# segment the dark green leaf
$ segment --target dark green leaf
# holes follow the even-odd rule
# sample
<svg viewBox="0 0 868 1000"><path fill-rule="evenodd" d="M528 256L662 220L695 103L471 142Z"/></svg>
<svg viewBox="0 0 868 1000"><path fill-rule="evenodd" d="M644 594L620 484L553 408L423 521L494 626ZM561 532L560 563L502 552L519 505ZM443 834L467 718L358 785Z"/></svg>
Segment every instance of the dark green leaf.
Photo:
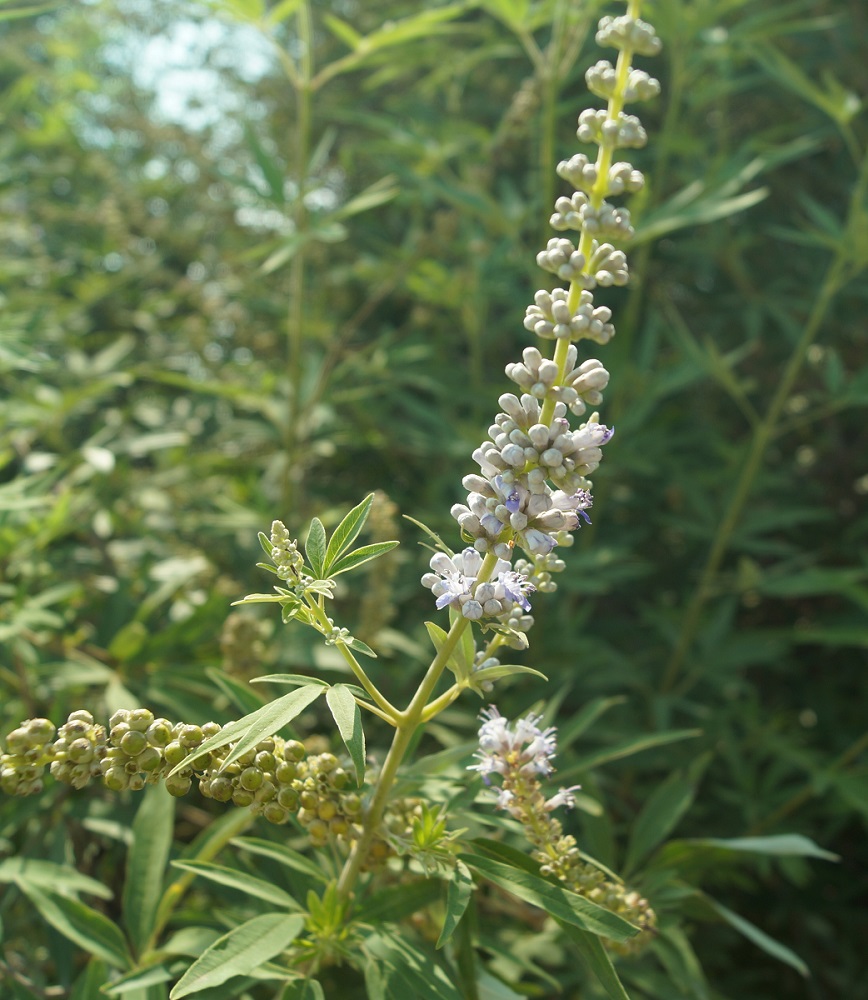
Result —
<svg viewBox="0 0 868 1000"><path fill-rule="evenodd" d="M465 864L459 860L456 864L454 875L448 884L445 919L436 946L438 950L446 944L454 932L466 910L472 895L473 887L473 881L469 870Z"/></svg>
<svg viewBox="0 0 868 1000"><path fill-rule="evenodd" d="M624 868L625 873L634 870L637 864L655 848L674 828L693 802L696 791L696 782L679 772L674 772L667 780L657 787L643 807L631 831Z"/></svg>
<svg viewBox="0 0 868 1000"><path fill-rule="evenodd" d="M248 975L284 951L303 929L304 919L298 915L266 914L254 918L235 928L215 942L186 972L170 994L171 1000L177 1000L213 986L217 986L236 976Z"/></svg>
<svg viewBox="0 0 868 1000"><path fill-rule="evenodd" d="M282 865L325 883L330 880L321 865L285 845L255 838L236 838L231 843L235 846L250 853L268 858Z"/></svg>
<svg viewBox="0 0 868 1000"><path fill-rule="evenodd" d="M238 870L203 861L174 861L173 867L192 872L196 875L229 888L234 889L270 905L295 910L301 910L301 906L290 894L272 883Z"/></svg>
<svg viewBox="0 0 868 1000"><path fill-rule="evenodd" d="M705 900L722 919L762 950L779 961L790 966L806 978L810 975L808 967L793 951L771 937L741 916L735 913L705 894Z"/></svg>
<svg viewBox="0 0 868 1000"><path fill-rule="evenodd" d="M368 938L365 944L365 951L374 961L365 965L365 978L370 996L378 996L390 1000L464 1000L444 971L430 956L399 935L382 932Z"/></svg>
<svg viewBox="0 0 868 1000"><path fill-rule="evenodd" d="M599 937L559 920L560 926L576 949L585 965L597 978L611 1000L631 1000L621 982L613 964Z"/></svg>
<svg viewBox="0 0 868 1000"><path fill-rule="evenodd" d="M174 799L161 783L147 788L139 806L132 829L133 839L127 858L127 868L123 896L123 912L124 922L134 947L139 955L146 949L154 928L157 910L162 893L164 873L171 848L174 825Z"/></svg>

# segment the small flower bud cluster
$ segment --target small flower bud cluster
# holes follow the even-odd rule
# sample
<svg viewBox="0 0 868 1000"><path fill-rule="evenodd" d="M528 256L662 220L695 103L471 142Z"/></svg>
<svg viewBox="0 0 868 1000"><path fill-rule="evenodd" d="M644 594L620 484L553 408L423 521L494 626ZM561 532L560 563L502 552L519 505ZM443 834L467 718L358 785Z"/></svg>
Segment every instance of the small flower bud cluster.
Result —
<svg viewBox="0 0 868 1000"><path fill-rule="evenodd" d="M659 53L662 46L653 26L643 20L626 15L620 16L604 16L598 23L598 30L595 37L597 44L622 50L628 50L642 55L653 56Z"/></svg>
<svg viewBox="0 0 868 1000"><path fill-rule="evenodd" d="M638 893L611 879L582 858L574 837L564 834L562 825L551 813L560 807L572 808L575 804L575 792L578 786L563 788L546 800L539 778L550 776L554 770L552 762L556 753L556 730L552 727L539 729L540 716L529 715L510 725L493 705L481 712L482 722L479 732L478 762L468 768L479 772L487 785L495 775L500 781L496 806L506 811L520 822L533 849L533 858L541 864L541 875L557 878L577 893L623 917L643 931L626 945L612 945L619 951L635 951L646 943L656 924L656 917L647 900Z"/></svg>
<svg viewBox="0 0 868 1000"><path fill-rule="evenodd" d="M590 194L597 185L598 173L596 164L592 163L584 153L574 154L569 160L560 161L556 169L557 174L578 190ZM644 175L629 163L619 161L609 167L604 195L616 195L638 192L644 185Z"/></svg>
<svg viewBox="0 0 868 1000"><path fill-rule="evenodd" d="M614 334L614 328L609 321L612 311L606 307L594 307L592 293L586 290L582 291L576 307L570 308L568 292L558 287L551 292L540 290L534 295L534 305L528 306L524 323L526 329L533 331L539 338L574 340L581 338L590 339L601 345L607 344Z"/></svg>
<svg viewBox="0 0 868 1000"><path fill-rule="evenodd" d="M292 540L289 531L281 521L275 520L272 525L270 541L272 548L271 558L277 568L277 576L283 580L297 580L301 573L301 569L304 563L304 558L298 550L297 541Z"/></svg>
<svg viewBox="0 0 868 1000"><path fill-rule="evenodd" d="M603 201L597 209L591 204L588 196L583 191L577 191L569 198L561 196L555 202L555 212L550 219L550 225L557 230L566 230L570 229L589 233L596 237L627 240L633 236L633 231L628 210Z"/></svg>
<svg viewBox="0 0 868 1000"><path fill-rule="evenodd" d="M522 575L512 570L509 561L498 560L490 581L476 582L482 563L482 555L474 548L467 548L462 552L450 557L442 552L435 553L430 562L431 572L423 575L422 582L435 596L437 609L452 606L468 619L494 618L498 619L511 614L517 606L526 611L531 607L526 595L534 589Z"/></svg>
<svg viewBox="0 0 868 1000"><path fill-rule="evenodd" d="M523 362L508 364L505 369L507 376L526 392L540 400L549 399L565 404L575 415L585 414L587 405L597 406L603 401L602 391L608 385L609 373L597 359L588 359L576 368L577 348L571 344L568 350L566 365L568 372L563 378L562 384L558 384L558 367L553 361L544 358L536 347L527 347L523 352Z"/></svg>
<svg viewBox="0 0 868 1000"><path fill-rule="evenodd" d="M145 709L119 710L111 718L108 732L86 711L74 711L56 733L52 723L44 719L26 720L6 738L6 750L0 757L0 789L8 794L22 796L38 793L42 788L42 776L47 765L54 778L79 790L97 777L112 791L137 791L162 779L171 795L182 796L190 790L195 779L203 796L247 808L271 822L283 824L294 815L318 847L331 838L343 845L360 836L361 796L350 787L350 775L330 752L308 755L302 742L274 737L265 739L229 765L225 763L235 744L230 743L208 754L195 756L203 741L221 733L220 725L211 721L201 726L182 723L173 724ZM192 763L173 774L168 773L189 759Z"/></svg>
<svg viewBox="0 0 868 1000"><path fill-rule="evenodd" d="M599 244L594 240L592 257L586 263L585 256L578 251L570 240L563 238L555 238L549 241L546 250L537 254L537 263L541 268L554 274L563 280L580 282L585 289L591 289L598 284L605 287L613 285L625 285L629 278L625 254L608 243Z"/></svg>
<svg viewBox="0 0 868 1000"><path fill-rule="evenodd" d="M601 146L611 150L618 148L643 148L647 142L647 135L638 117L621 112L614 118L609 118L606 109L587 109L580 114L578 121L577 136L580 142Z"/></svg>
<svg viewBox="0 0 868 1000"><path fill-rule="evenodd" d="M7 794L25 796L39 793L43 787L42 776L45 766L51 761L50 747L55 735L55 727L50 721L42 718L34 718L22 722L21 726L9 733L6 739L6 751L0 755L0 789Z"/></svg>
<svg viewBox="0 0 868 1000"><path fill-rule="evenodd" d="M627 80L622 92L623 100L629 102L650 100L660 94L660 82L646 72L638 69L631 69L627 76ZM615 67L607 60L600 60L586 71L585 78L590 91L600 97L610 99L615 95L617 86L617 75Z"/></svg>
<svg viewBox="0 0 868 1000"><path fill-rule="evenodd" d="M71 713L66 722L59 728L56 739L51 748L52 759L49 772L57 779L77 789L85 787L91 779L103 774L103 762L107 752L106 731L104 726L95 723L91 714L83 709Z"/></svg>

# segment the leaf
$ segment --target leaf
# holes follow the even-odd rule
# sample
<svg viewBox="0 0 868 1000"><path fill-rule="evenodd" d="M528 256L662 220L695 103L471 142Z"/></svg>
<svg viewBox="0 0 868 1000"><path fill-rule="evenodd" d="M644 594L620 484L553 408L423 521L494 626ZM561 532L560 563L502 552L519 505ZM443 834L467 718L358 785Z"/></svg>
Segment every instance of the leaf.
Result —
<svg viewBox="0 0 868 1000"><path fill-rule="evenodd" d="M306 675L290 674L270 674L252 678L249 683L268 683L279 684L289 686L302 686L319 685L324 689L330 687L328 683L318 678Z"/></svg>
<svg viewBox="0 0 868 1000"><path fill-rule="evenodd" d="M325 556L324 575L330 575L330 568L350 546L361 531L369 515L373 500L373 492L348 513L337 526L328 544Z"/></svg>
<svg viewBox="0 0 868 1000"><path fill-rule="evenodd" d="M104 961L92 957L85 968L77 978L69 996L69 1000L92 1000L99 995L100 988L105 984L107 977L107 971Z"/></svg>
<svg viewBox="0 0 868 1000"><path fill-rule="evenodd" d="M90 954L105 961L112 967L126 970L131 967L132 961L124 936L115 924L102 914L81 902L48 890L39 889L31 883L25 881L17 883L44 919L62 935Z"/></svg>
<svg viewBox="0 0 868 1000"><path fill-rule="evenodd" d="M539 876L486 857L467 854L460 857L470 868L502 888L526 902L539 907L554 917L595 934L621 942L630 940L639 931L632 924L608 910L575 893L551 884Z"/></svg>
<svg viewBox="0 0 868 1000"><path fill-rule="evenodd" d="M399 541L385 541L368 544L359 548L340 559L332 566L329 575L333 577L353 569L382 555L398 546Z"/></svg>
<svg viewBox="0 0 868 1000"><path fill-rule="evenodd" d="M459 643L452 651L447 662L447 666L460 681L469 676L472 670L473 662L465 663L462 658L463 650ZM437 653L439 654L448 636L447 632L435 623L426 621L424 624Z"/></svg>
<svg viewBox="0 0 868 1000"><path fill-rule="evenodd" d="M319 518L313 517L305 544L305 551L308 563L313 571L314 576L321 579L324 575L323 569L326 552L326 533L323 525Z"/></svg>
<svg viewBox="0 0 868 1000"><path fill-rule="evenodd" d="M374 961L365 964L365 979L369 997L380 997L388 1000L462 1000L461 996L444 971L431 957L399 935L382 931L365 940L364 950Z"/></svg>
<svg viewBox="0 0 868 1000"><path fill-rule="evenodd" d="M161 783L147 789L139 807L132 828L133 840L128 854L122 904L124 922L135 949L140 954L146 949L154 929L157 910L162 893L164 873L171 849L174 824L174 799Z"/></svg>
<svg viewBox="0 0 868 1000"><path fill-rule="evenodd" d="M173 867L192 872L196 875L229 888L234 889L268 904L294 910L302 910L300 904L288 893L271 882L261 879L238 870L204 861L173 861Z"/></svg>
<svg viewBox="0 0 868 1000"><path fill-rule="evenodd" d="M634 870L639 861L646 856L668 835L691 806L696 793L697 783L679 772L673 772L666 781L656 788L643 807L631 831L624 868L625 874Z"/></svg>
<svg viewBox="0 0 868 1000"><path fill-rule="evenodd" d="M599 937L558 920L558 923L576 948L585 965L593 972L611 1000L631 1000L619 978L612 962Z"/></svg>
<svg viewBox="0 0 868 1000"><path fill-rule="evenodd" d="M436 879L420 879L404 885L390 886L376 893L360 907L357 915L358 921L364 923L397 922L415 913L441 898L442 888L440 881Z"/></svg>
<svg viewBox="0 0 868 1000"><path fill-rule="evenodd" d="M359 787L363 784L365 772L365 738L361 718L361 713L354 697L345 685L337 684L326 692L326 701L345 745L353 762Z"/></svg>
<svg viewBox="0 0 868 1000"><path fill-rule="evenodd" d="M645 750L665 745L682 740L695 738L703 734L701 729L684 729L652 734L635 739L630 739L592 754L582 759L568 771L571 774L594 769L602 764L627 757Z"/></svg>
<svg viewBox="0 0 868 1000"><path fill-rule="evenodd" d="M67 866L48 861L12 857L0 861L0 882L28 883L37 887L68 893L85 893L105 899L111 899L113 895L112 891L100 882Z"/></svg>
<svg viewBox="0 0 868 1000"><path fill-rule="evenodd" d="M286 725L322 694L324 688L320 682L315 682L290 693L266 705L242 719L223 727L220 733L205 740L196 750L173 769L170 774L189 767L199 758L236 740L236 745L231 753L224 759L223 768L227 767L259 742L273 735Z"/></svg>
<svg viewBox="0 0 868 1000"><path fill-rule="evenodd" d="M241 712L249 713L254 711L263 706L263 698L257 693L251 692L247 685L230 676L223 671L213 667L208 667L204 670L206 675L215 685Z"/></svg>
<svg viewBox="0 0 868 1000"><path fill-rule="evenodd" d="M328 883L329 879L319 864L285 845L255 838L236 838L230 842L238 848L255 855L263 856L284 866L309 876L324 883Z"/></svg>
<svg viewBox="0 0 868 1000"><path fill-rule="evenodd" d="M372 658L377 658L377 654L366 644L362 641L353 637L352 637L345 643L349 648ZM368 695L364 692L362 692L367 699Z"/></svg>
<svg viewBox="0 0 868 1000"><path fill-rule="evenodd" d="M219 939L189 968L170 994L170 1000L177 1000L210 987L217 986L236 976L249 974L284 951L303 929L304 919L299 915L266 914L255 917L235 928Z"/></svg>
<svg viewBox="0 0 868 1000"><path fill-rule="evenodd" d="M144 969L138 969L132 973L114 980L108 985L98 984L102 988L102 992L109 996L122 996L128 993L146 989L149 987L172 981L176 977L165 964L157 964ZM93 1000L93 996L99 996L98 992L87 996L84 1000Z"/></svg>
<svg viewBox="0 0 868 1000"><path fill-rule="evenodd" d="M328 14L323 15L323 21L327 27L336 37L342 41L352 50L357 50L364 37L348 24L334 15Z"/></svg>
<svg viewBox="0 0 868 1000"><path fill-rule="evenodd" d="M480 685L487 681L493 681L517 674L529 674L537 676L544 680L548 680L547 676L535 669L522 665L501 664L497 666L489 667L473 671L470 679L474 685Z"/></svg>
<svg viewBox="0 0 868 1000"><path fill-rule="evenodd" d="M322 987L317 980L309 979L298 979L298 980L288 983L280 995L279 1000L325 1000L325 995Z"/></svg>
<svg viewBox="0 0 868 1000"><path fill-rule="evenodd" d="M791 856L812 857L835 862L840 860L839 856L821 848L808 838L799 834L782 834L777 835L724 839L720 838L698 838L681 841L686 844L711 847L734 851L768 854L778 856Z"/></svg>
<svg viewBox="0 0 868 1000"><path fill-rule="evenodd" d="M790 966L807 979L810 975L810 971L804 961L790 949L774 939L753 924L703 893L703 898L722 919L762 950L779 961Z"/></svg>
<svg viewBox="0 0 868 1000"><path fill-rule="evenodd" d="M451 937L464 914L471 898L473 889L473 881L470 871L462 861L458 860L453 877L448 884L445 920L436 944L438 950L444 946Z"/></svg>

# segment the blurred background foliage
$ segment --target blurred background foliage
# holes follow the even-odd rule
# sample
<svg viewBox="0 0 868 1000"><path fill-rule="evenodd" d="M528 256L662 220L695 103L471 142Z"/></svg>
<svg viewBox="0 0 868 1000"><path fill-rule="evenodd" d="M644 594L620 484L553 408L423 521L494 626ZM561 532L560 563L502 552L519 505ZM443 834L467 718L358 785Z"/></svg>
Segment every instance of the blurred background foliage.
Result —
<svg viewBox="0 0 868 1000"><path fill-rule="evenodd" d="M168 0L115 0L112 4L0 6L0 722L5 733L23 718L146 705L174 720L225 722L239 714L239 683L260 672L338 670L305 636L229 602L263 586L255 534L277 516L298 531L315 512L329 524L367 492L381 489L374 530L405 545L345 600L348 625L381 653L375 670L397 702L416 686L431 596L417 585L424 558L409 513L459 545L448 510L507 383L501 370L527 343L520 319L542 277L533 262L558 185L553 166L575 150L574 119L588 101L582 73L597 57L592 28L605 3L501 0L420 6L403 0L198 4ZM865 669L868 646L868 430L866 128L868 14L860 0L656 0L646 8L666 47L654 66L664 95L642 113L651 143L634 157L650 181L638 204L630 289L609 291L619 336L600 355L614 376L602 414L619 432L596 479L595 524L581 533L556 599L538 602L528 661L551 679L547 688L523 682L496 696L507 715L549 699L565 736L594 698L599 720L562 753L560 778L581 781L596 807L569 820L588 852L623 871L627 829L671 775L689 776L675 841L656 865L676 864L683 839L803 832L842 860L755 857L737 865L713 850L690 856L691 877L805 960L810 978L757 949L708 906L697 905L691 938L710 985L679 989L678 997L852 997L863 965L868 784ZM0 855L67 861L114 886L135 804L94 790L75 795L52 784L36 799L0 801ZM29 996L14 975L23 965L36 985L72 983L79 959L11 890L0 895L4 945L0 994ZM431 748L468 739L477 707L464 703L432 727ZM210 821L205 802L183 801L175 834L184 843ZM677 995L639 967L624 979L639 997ZM542 950L569 995L580 996L569 961ZM653 902L654 865L644 875Z"/></svg>

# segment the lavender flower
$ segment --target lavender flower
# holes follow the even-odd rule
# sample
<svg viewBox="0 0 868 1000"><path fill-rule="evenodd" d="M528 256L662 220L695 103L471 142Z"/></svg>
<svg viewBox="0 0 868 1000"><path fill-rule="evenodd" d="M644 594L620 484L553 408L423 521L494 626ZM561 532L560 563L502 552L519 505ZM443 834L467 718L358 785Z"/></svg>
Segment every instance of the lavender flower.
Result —
<svg viewBox="0 0 868 1000"><path fill-rule="evenodd" d="M496 618L507 617L516 605L527 611L531 610L527 594L537 589L525 574L513 570L507 560L500 559L496 562L491 581L476 582L483 560L477 549L469 547L450 558L446 553L436 553L430 560L431 572L425 574L421 581L436 597L435 605L439 610L451 605L466 618L477 620L483 617Z"/></svg>

